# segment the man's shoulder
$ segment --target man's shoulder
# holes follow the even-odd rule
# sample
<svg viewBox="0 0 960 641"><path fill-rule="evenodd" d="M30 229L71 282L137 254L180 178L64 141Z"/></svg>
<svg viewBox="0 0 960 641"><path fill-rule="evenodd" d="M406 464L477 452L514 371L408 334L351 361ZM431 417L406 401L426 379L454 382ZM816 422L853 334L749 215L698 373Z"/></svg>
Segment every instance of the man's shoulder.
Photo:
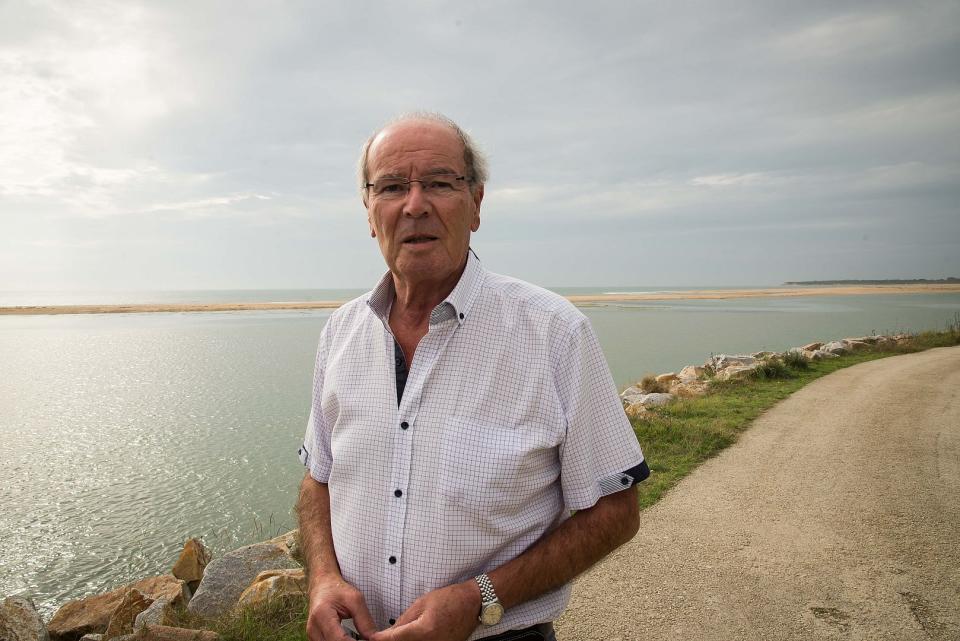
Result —
<svg viewBox="0 0 960 641"><path fill-rule="evenodd" d="M586 320L585 315L566 298L550 290L517 278L486 271L483 283L483 295L490 301L499 301L523 312L539 312L562 322L573 324L579 324Z"/></svg>

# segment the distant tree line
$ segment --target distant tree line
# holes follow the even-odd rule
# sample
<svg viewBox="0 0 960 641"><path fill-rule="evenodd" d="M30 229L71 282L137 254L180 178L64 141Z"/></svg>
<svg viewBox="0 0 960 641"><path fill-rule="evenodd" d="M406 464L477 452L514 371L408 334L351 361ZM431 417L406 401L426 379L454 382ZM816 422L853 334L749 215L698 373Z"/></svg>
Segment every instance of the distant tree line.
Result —
<svg viewBox="0 0 960 641"><path fill-rule="evenodd" d="M863 280L852 279L842 280L824 280L802 281L787 281L784 285L886 285L909 284L951 284L960 283L960 278L954 277L939 279L885 279Z"/></svg>

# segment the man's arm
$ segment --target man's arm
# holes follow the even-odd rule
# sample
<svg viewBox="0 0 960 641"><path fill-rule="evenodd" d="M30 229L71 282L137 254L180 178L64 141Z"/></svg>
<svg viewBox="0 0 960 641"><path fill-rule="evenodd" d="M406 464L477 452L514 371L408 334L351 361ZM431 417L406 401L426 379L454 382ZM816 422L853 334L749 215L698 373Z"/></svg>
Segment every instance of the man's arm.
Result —
<svg viewBox="0 0 960 641"><path fill-rule="evenodd" d="M339 621L351 617L363 638L370 638L377 630L361 593L342 578L336 558L330 523L329 492L327 485L317 482L308 472L302 481L296 510L299 522L300 543L307 570L309 597L309 610L306 633L311 641L346 641L350 639L343 631Z"/></svg>
<svg viewBox="0 0 960 641"><path fill-rule="evenodd" d="M636 486L601 498L593 507L578 512L519 556L488 574L504 608L509 609L564 585L634 536L639 528L639 512ZM480 590L473 579L465 582L436 590L421 597L398 619L396 626L372 636L371 641L425 641L429 640L460 641L467 639L477 626L481 602Z"/></svg>

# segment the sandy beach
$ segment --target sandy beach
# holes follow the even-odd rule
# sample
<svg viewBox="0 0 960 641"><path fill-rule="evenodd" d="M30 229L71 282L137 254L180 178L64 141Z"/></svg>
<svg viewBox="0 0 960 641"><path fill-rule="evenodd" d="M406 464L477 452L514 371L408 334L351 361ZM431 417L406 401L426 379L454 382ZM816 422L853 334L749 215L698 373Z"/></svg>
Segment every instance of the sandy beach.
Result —
<svg viewBox="0 0 960 641"><path fill-rule="evenodd" d="M911 294L930 293L960 293L960 284L911 284L897 285L786 287L755 289L713 289L640 293L621 293L566 296L575 305L607 304L621 302L742 299L753 298ZM346 301L310 301L306 302L250 302L199 304L177 304L77 305L0 307L0 315L100 314L105 313L166 313L335 309Z"/></svg>

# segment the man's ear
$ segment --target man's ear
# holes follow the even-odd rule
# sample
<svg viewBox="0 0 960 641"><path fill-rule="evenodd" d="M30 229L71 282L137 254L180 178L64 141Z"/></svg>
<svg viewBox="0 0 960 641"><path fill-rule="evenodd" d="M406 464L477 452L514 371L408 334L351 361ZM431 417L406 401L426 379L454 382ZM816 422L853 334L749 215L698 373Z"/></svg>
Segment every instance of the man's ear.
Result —
<svg viewBox="0 0 960 641"><path fill-rule="evenodd" d="M484 186L480 185L472 195L475 206L475 210L473 218L471 222L471 231L475 232L479 229L480 223L480 209L484 193Z"/></svg>

